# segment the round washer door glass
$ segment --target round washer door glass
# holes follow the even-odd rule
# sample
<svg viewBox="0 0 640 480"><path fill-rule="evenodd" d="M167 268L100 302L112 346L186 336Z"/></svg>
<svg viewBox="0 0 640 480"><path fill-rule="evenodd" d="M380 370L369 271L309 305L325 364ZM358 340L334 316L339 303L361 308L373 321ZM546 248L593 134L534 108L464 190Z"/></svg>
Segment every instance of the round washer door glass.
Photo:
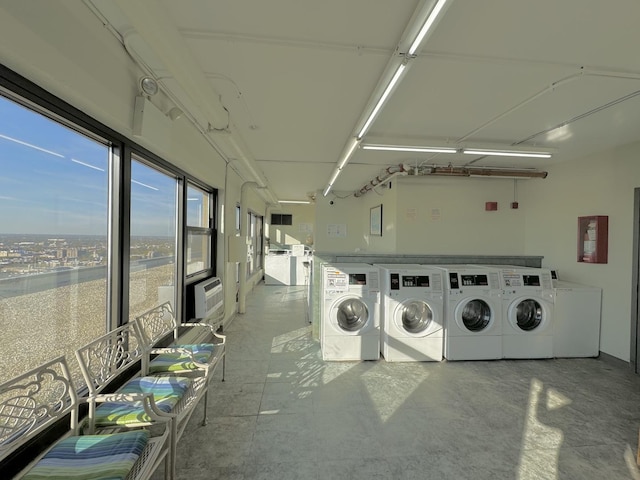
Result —
<svg viewBox="0 0 640 480"><path fill-rule="evenodd" d="M490 324L492 316L491 309L487 302L481 299L473 299L466 303L461 313L461 319L465 328L472 332L480 332L486 329Z"/></svg>
<svg viewBox="0 0 640 480"><path fill-rule="evenodd" d="M517 325L521 330L528 331L532 331L539 327L543 320L543 309L540 303L533 299L527 299L518 303L516 310L516 321Z"/></svg>
<svg viewBox="0 0 640 480"><path fill-rule="evenodd" d="M410 333L420 333L428 329L432 322L434 317L434 312L427 303L417 300L406 303L403 307L400 314L403 328Z"/></svg>
<svg viewBox="0 0 640 480"><path fill-rule="evenodd" d="M355 298L349 298L340 303L337 308L337 320L338 324L343 330L351 332L359 330L365 326L369 318L369 314L367 306L362 300Z"/></svg>

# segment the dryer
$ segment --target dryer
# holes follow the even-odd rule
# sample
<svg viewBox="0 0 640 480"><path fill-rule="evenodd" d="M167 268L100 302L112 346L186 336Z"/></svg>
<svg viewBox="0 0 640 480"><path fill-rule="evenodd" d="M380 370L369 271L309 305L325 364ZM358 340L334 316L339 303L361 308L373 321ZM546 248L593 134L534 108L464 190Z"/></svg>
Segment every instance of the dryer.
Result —
<svg viewBox="0 0 640 480"><path fill-rule="evenodd" d="M602 289L598 287L585 285L558 280L554 289L555 296L554 300L553 333L553 357L595 357L599 355L601 320L601 307Z"/></svg>
<svg viewBox="0 0 640 480"><path fill-rule="evenodd" d="M378 360L380 355L380 339L379 316L376 311L379 294L379 269L369 264L359 263L345 264L323 265L322 293L323 297L321 326L320 324L321 352L324 360Z"/></svg>
<svg viewBox="0 0 640 480"><path fill-rule="evenodd" d="M444 273L445 293L444 356L447 360L481 360L502 358L502 320L501 287L498 270L486 267L459 265L440 266Z"/></svg>
<svg viewBox="0 0 640 480"><path fill-rule="evenodd" d="M554 294L551 271L544 268L534 268L511 266L504 266L501 270L501 275L503 290L503 329L502 346L504 358L525 358L529 359L553 357L553 338Z"/></svg>
<svg viewBox="0 0 640 480"><path fill-rule="evenodd" d="M387 362L441 361L443 357L444 333L443 325L444 315L442 270L415 264L379 264L381 280L380 302L381 326L381 353Z"/></svg>

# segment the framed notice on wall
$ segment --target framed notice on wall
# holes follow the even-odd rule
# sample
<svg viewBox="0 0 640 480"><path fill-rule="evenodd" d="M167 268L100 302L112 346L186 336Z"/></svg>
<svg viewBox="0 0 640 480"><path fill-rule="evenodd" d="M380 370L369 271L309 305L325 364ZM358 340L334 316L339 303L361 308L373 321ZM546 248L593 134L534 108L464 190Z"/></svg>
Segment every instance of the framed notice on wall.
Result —
<svg viewBox="0 0 640 480"><path fill-rule="evenodd" d="M370 209L370 235L375 236L382 236L382 204L377 206Z"/></svg>

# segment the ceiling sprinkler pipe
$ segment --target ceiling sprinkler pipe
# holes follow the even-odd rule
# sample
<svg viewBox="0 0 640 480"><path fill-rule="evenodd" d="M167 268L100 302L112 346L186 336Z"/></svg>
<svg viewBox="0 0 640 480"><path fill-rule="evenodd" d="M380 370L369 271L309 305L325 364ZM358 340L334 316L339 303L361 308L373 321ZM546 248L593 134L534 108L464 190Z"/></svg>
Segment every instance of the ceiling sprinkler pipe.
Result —
<svg viewBox="0 0 640 480"><path fill-rule="evenodd" d="M543 171L508 169L484 168L454 167L442 167L432 166L415 169L413 175L420 176L451 176L468 177L472 176L477 177L520 178L546 178L549 172Z"/></svg>
<svg viewBox="0 0 640 480"><path fill-rule="evenodd" d="M383 185L388 182L395 177L399 175L407 175L410 173L406 170L405 170L403 165L396 166L388 167L384 170L388 175L381 177L377 176L367 184L359 190L354 193L354 197L359 197L364 195L378 186Z"/></svg>

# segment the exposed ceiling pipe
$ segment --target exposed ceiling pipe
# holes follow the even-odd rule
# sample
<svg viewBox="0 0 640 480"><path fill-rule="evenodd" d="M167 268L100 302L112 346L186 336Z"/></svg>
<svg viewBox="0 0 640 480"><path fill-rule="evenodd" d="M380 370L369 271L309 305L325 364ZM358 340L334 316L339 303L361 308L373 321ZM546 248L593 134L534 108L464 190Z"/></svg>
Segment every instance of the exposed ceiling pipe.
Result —
<svg viewBox="0 0 640 480"><path fill-rule="evenodd" d="M219 100L219 96L187 49L183 47L183 40L178 31L161 9L145 7L144 2L83 0L87 6L122 44L129 55L144 72L154 78L162 87L162 91L184 112L186 117L205 138L205 139L228 164L233 157L239 158L242 168L232 165L233 169L245 180L255 179L263 188L261 194L267 203L277 203L277 198L269 188L263 175L248 152L248 148L230 120L230 113ZM232 151L233 155L225 152L219 143L226 143ZM218 138L211 137L217 132L225 132ZM130 25L125 30L123 24Z"/></svg>
<svg viewBox="0 0 640 480"><path fill-rule="evenodd" d="M401 165L388 167L381 176L377 176L359 190L354 193L354 197L359 197L364 195L377 187L385 184L397 176L402 175L408 175L409 173L402 164Z"/></svg>
<svg viewBox="0 0 640 480"><path fill-rule="evenodd" d="M520 169L508 169L472 167L459 167L449 166L445 167L439 166L422 166L411 169L409 174L413 176L447 176L470 177L484 177L515 178L519 178L523 179L528 178L546 178L549 172L543 171Z"/></svg>
<svg viewBox="0 0 640 480"><path fill-rule="evenodd" d="M408 168L402 165L388 167L382 175L377 176L352 195L357 198L365 195L377 187L387 183L394 178L401 175L422 176L474 177L491 177L515 179L540 178L546 178L549 172L543 171L520 169L506 169L474 167L434 166L419 166Z"/></svg>

